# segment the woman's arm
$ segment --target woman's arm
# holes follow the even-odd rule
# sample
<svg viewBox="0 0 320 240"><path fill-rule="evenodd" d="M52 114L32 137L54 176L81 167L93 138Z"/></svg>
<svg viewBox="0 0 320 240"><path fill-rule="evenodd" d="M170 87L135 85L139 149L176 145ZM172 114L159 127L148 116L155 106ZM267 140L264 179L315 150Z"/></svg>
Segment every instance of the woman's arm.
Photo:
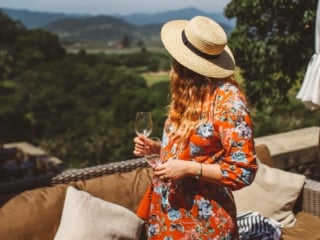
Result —
<svg viewBox="0 0 320 240"><path fill-rule="evenodd" d="M257 170L256 157L253 138L252 125L247 105L244 95L235 87L228 85L223 88L219 89L217 94L218 96L214 104L214 118L213 122L214 130L219 135L222 149L213 156L208 156L202 165L198 161L170 160L162 165L155 168L155 175L161 178L176 180L183 177L190 176L197 177L201 171L201 179L207 181L221 184L236 190L250 184L253 180Z"/></svg>
<svg viewBox="0 0 320 240"><path fill-rule="evenodd" d="M179 180L180 178L189 177L193 177L202 180L214 183L218 183L221 178L221 170L219 164L212 164L202 163L195 161L188 161L184 160L174 159L175 160L170 160L165 163L158 166L154 168L154 174L162 180L175 181Z"/></svg>

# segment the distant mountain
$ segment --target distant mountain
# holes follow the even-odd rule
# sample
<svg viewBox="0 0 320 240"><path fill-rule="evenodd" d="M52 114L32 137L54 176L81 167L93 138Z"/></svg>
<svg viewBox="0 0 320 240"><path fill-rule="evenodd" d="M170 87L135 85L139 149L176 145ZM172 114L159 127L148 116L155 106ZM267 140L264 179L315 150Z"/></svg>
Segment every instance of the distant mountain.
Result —
<svg viewBox="0 0 320 240"><path fill-rule="evenodd" d="M28 28L40 28L54 21L65 18L71 18L71 17L75 18L87 16L85 15L67 14L61 13L57 13L43 12L24 10L18 10L6 8L1 8L0 6L0 10L12 19L17 20L21 22Z"/></svg>
<svg viewBox="0 0 320 240"><path fill-rule="evenodd" d="M55 33L60 36L63 41L79 41L83 40L92 41L102 41L107 42L119 40L126 36L133 40L148 40L148 38L159 34L160 29L160 25L153 25L139 26L129 23L123 19L109 16L102 16L87 17L81 18L67 18L55 21L43 27L43 28L47 30Z"/></svg>
<svg viewBox="0 0 320 240"><path fill-rule="evenodd" d="M229 35L235 25L233 20L229 20L221 13L207 13L195 8L189 8L163 12L153 14L141 13L126 15L115 15L111 16L103 15L80 15L57 13L40 12L23 10L16 10L5 8L0 8L0 10L13 19L21 21L27 28L43 28L58 35L64 43L102 42L114 45L127 38L132 42L142 42L146 44L151 43L158 45L160 42L159 34L161 26L165 22L174 19L190 19L195 16L200 15L208 16L218 21Z"/></svg>
<svg viewBox="0 0 320 240"><path fill-rule="evenodd" d="M130 23L123 19L114 17L101 15L99 16L80 18L67 18L56 21L42 27L45 29L58 35L63 42L94 42L99 41L111 43L117 41L118 42L122 40L126 37L130 38L131 42L140 42L142 41L147 44L152 41L158 45L160 44L160 32L162 24L158 23L150 24L137 25ZM231 26L220 23L228 34L232 29ZM162 21L168 21L168 15L166 20ZM189 19L190 18L185 17L185 19Z"/></svg>
<svg viewBox="0 0 320 240"><path fill-rule="evenodd" d="M139 25L158 24L162 24L168 20L177 19L189 19L197 15L201 15L210 17L214 19L218 22L226 26L233 28L236 21L227 19L222 12L209 13L200 10L196 8L187 8L185 9L181 9L150 14L146 13L137 13L126 15L108 15L115 17L123 19L132 24ZM21 21L27 28L40 28L47 25L52 22L66 18L74 18L91 17L95 17L94 15L86 14L72 14L58 13L44 12L24 10L20 10L0 7L0 10L13 19Z"/></svg>
<svg viewBox="0 0 320 240"><path fill-rule="evenodd" d="M184 9L181 9L150 14L144 13L136 13L127 15L119 16L120 17L126 20L131 23L139 25L152 24L162 24L170 20L175 19L190 19L195 16L200 15L209 17L214 19L221 24L226 25L230 25L230 27L234 27L235 22L236 21L227 19L222 12L218 12L210 13L202 11L196 8L188 8Z"/></svg>

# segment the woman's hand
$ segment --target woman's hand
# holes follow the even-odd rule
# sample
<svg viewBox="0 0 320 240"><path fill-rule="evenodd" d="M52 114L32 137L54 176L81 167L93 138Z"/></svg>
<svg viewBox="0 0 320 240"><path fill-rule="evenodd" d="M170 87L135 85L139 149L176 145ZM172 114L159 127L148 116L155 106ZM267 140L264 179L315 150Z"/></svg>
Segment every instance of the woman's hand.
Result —
<svg viewBox="0 0 320 240"><path fill-rule="evenodd" d="M153 169L155 176L164 181L170 182L171 181L176 181L182 178L190 175L190 172L196 163L188 161L183 160L173 159L174 160L169 160L166 162L162 164L157 166Z"/></svg>
<svg viewBox="0 0 320 240"><path fill-rule="evenodd" d="M137 136L139 137L135 137L133 141L134 141L135 144L133 154L136 156L143 156L153 154L160 154L161 144L161 143L160 139L156 138L147 138L143 136Z"/></svg>

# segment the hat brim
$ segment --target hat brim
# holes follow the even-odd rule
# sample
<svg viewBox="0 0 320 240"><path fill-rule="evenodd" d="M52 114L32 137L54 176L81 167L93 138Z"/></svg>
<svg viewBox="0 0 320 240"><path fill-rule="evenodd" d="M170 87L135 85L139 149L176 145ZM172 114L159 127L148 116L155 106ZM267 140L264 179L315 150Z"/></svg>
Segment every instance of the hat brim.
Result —
<svg viewBox="0 0 320 240"><path fill-rule="evenodd" d="M182 38L182 33L185 27L188 22L187 20L175 20L167 22L162 28L161 31L161 39L164 46L171 55L176 60L181 64L191 70L201 75L216 78L224 78L232 75L234 71L235 65L235 61L232 53L229 47L226 45L222 53L214 59L210 59L199 56L187 47L185 45Z"/></svg>

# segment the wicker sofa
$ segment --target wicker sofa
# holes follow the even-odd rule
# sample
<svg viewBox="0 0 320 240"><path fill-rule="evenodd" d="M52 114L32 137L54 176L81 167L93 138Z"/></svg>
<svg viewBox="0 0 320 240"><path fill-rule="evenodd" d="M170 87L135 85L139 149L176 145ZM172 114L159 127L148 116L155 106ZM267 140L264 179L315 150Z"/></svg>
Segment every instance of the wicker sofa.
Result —
<svg viewBox="0 0 320 240"><path fill-rule="evenodd" d="M129 160L76 170L68 170L50 178L50 181L46 180L44 186L39 187L20 192L0 195L1 204L0 213L0 239L16 240L14 239L47 240L54 239L57 232L61 227L66 198L66 191L71 186L76 189L87 193L94 198L120 205L131 212L135 212L137 206L152 178L152 170L142 158ZM306 239L311 240L320 239L320 183L309 179L304 179L304 183L297 196L290 200L290 204L284 203L285 211L292 212L295 220L291 227L282 228L282 239ZM84 222L86 219L85 215L79 215L82 221L81 226L76 223L77 219L68 222L68 229L81 230L88 225L94 225L93 228L98 228L96 224L103 222L103 228L107 225L116 225L119 218L110 217L108 221L100 220ZM261 162L267 166L272 166L272 158L266 146L262 145L257 147L257 153ZM140 235L135 239L144 239L145 235L143 225L140 230L134 233ZM128 215L122 216L122 220L127 219ZM126 225L122 230L127 230L130 228ZM261 201L259 205L265 205ZM89 237L84 239L94 239ZM115 237L110 239L119 239ZM133 219L131 215L129 219Z"/></svg>

